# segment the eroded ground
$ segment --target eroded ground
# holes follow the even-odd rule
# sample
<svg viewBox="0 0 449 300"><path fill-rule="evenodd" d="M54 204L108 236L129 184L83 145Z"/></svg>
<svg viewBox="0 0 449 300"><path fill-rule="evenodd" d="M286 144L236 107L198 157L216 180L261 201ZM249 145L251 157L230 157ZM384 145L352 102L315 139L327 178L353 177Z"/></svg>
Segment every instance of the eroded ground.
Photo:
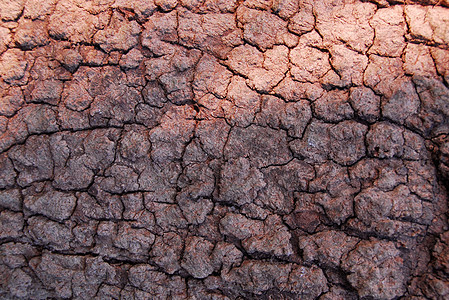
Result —
<svg viewBox="0 0 449 300"><path fill-rule="evenodd" d="M387 1L235 0L93 0L4 0L0 4L0 297L4 299L187 299L447 299L449 295L449 236L447 216L449 161L449 1L392 1L391 7Z"/></svg>

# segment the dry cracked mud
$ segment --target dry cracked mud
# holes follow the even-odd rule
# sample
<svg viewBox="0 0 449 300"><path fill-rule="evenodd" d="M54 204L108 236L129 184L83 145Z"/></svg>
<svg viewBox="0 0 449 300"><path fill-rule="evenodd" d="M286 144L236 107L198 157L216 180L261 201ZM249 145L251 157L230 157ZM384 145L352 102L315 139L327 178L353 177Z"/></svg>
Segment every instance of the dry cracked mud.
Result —
<svg viewBox="0 0 449 300"><path fill-rule="evenodd" d="M449 230L448 226L449 148L449 1L263 0L0 0L0 299L417 299L449 299Z"/></svg>

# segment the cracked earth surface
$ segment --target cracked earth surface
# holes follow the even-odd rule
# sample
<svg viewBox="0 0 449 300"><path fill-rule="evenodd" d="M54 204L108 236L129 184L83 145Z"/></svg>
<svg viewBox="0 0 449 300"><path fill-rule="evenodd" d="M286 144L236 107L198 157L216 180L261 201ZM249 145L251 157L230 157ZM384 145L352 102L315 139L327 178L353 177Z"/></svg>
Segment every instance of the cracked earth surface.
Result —
<svg viewBox="0 0 449 300"><path fill-rule="evenodd" d="M449 295L449 236L447 216L449 161L449 1L442 1L180 0L4 0L0 2L0 293L1 299L447 299Z"/></svg>

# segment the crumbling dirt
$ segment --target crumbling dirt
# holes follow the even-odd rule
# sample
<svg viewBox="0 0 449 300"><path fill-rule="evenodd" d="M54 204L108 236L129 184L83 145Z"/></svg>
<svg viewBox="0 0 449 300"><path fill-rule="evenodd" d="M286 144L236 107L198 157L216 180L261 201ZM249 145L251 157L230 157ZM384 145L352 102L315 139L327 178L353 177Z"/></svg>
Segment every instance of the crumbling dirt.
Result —
<svg viewBox="0 0 449 300"><path fill-rule="evenodd" d="M447 216L449 177L449 1L261 0L2 0L0 8L0 299L443 299L449 299L449 232Z"/></svg>

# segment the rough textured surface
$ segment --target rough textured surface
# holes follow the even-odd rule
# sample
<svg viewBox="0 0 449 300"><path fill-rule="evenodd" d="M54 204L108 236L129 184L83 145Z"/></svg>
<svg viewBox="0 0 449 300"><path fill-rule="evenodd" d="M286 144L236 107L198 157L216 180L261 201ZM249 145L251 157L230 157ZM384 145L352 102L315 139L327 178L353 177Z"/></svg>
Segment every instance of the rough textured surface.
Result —
<svg viewBox="0 0 449 300"><path fill-rule="evenodd" d="M306 0L1 0L0 9L0 299L449 299L449 228L448 224L449 150L449 1L421 0L406 1Z"/></svg>

